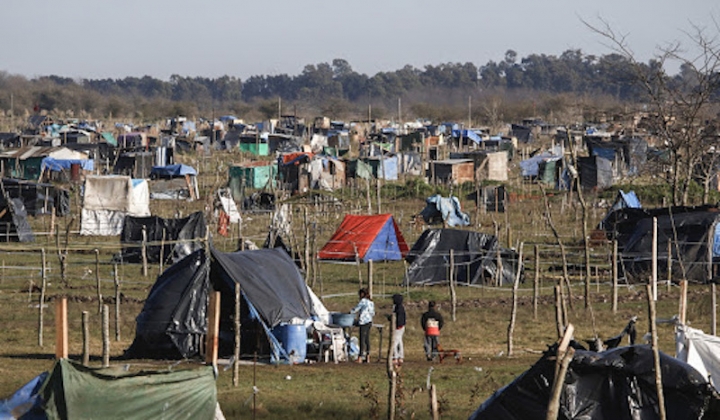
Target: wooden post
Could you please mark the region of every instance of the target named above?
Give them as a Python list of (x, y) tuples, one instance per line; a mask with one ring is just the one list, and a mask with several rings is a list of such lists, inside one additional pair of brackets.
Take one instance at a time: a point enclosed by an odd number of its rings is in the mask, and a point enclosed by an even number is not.
[(561, 297), (561, 285), (557, 284), (554, 288), (555, 305), (556, 321), (556, 327), (558, 338), (562, 337), (564, 328), (563, 319)]
[(679, 314), (679, 320), (682, 325), (686, 325), (687, 305), (687, 295), (688, 281), (683, 279), (680, 283), (680, 291)]
[(83, 336), (82, 358), (82, 362), (83, 366), (89, 366), (90, 352), (90, 344), (89, 321), (89, 311), (82, 311), (82, 332)]
[[(377, 206), (377, 214), (382, 214), (381, 201), (381, 179), (379, 175), (376, 179), (376, 184)], [(383, 171), (384, 173), (384, 161), (382, 156), (381, 154), (380, 163), (380, 167)]]
[(166, 233), (165, 228), (163, 228), (160, 249), (159, 267), (159, 271), (158, 275), (161, 275), (164, 270), (164, 257), (165, 259), (164, 252)]
[(103, 299), (101, 289), (101, 284), (99, 270), (99, 250), (94, 248), (95, 260), (95, 273), (97, 293), (98, 305), (98, 314), (102, 313)]
[(368, 293), (372, 298), (373, 294), (373, 277), (374, 265), (373, 260), (368, 260)]
[(397, 378), (397, 374), (393, 359), (393, 353), (395, 349), (394, 331), (395, 331), (397, 323), (396, 314), (392, 313), (390, 321), (389, 346), (387, 360), (387, 371), (389, 382), (388, 413), (388, 420), (394, 420), (395, 416), (396, 406)]
[(56, 323), (55, 327), (56, 331), (56, 352), (55, 354), (57, 359), (66, 358), (68, 357), (68, 333), (67, 310), (67, 297), (63, 297), (56, 300)]
[(102, 367), (109, 367), (110, 355), (110, 346), (109, 323), (109, 309), (108, 305), (103, 305), (102, 308)]
[(43, 348), (43, 340), (44, 318), (45, 297), (46, 293), (47, 282), (46, 269), (46, 255), (44, 247), (41, 251), (41, 275), (42, 279), (38, 312), (39, 310), (38, 329), (38, 346)]
[(513, 284), (512, 295), (512, 305), (510, 321), (507, 332), (507, 356), (510, 357), (513, 355), (513, 337), (514, 327), (516, 319), (517, 305), (517, 292), (520, 279), (522, 259), (523, 255), (523, 248), (524, 244), (522, 241), (519, 246), (518, 266)]
[(717, 318), (716, 285), (715, 283), (711, 283), (711, 304), (712, 308), (711, 315), (711, 335), (715, 336), (716, 334)]
[(235, 338), (234, 352), (233, 373), (233, 386), (237, 387), (239, 384), (240, 346), (241, 334), (241, 316), (240, 305), (241, 293), (240, 284), (236, 282), (235, 285), (235, 311), (234, 316)]
[(147, 277), (148, 273), (147, 247), (147, 231), (145, 226), (143, 226), (142, 231), (142, 245), (141, 249), (142, 265), (142, 273), (143, 277)]
[(657, 246), (657, 218), (653, 216), (652, 223), (652, 245), (651, 250), (652, 254), (651, 267), (651, 273), (652, 299), (657, 302), (657, 286), (658, 266), (657, 255), (658, 251)]
[(120, 288), (120, 284), (117, 264), (113, 264), (113, 271), (115, 290), (115, 340), (120, 342), (120, 307), (121, 301)]
[(666, 412), (664, 400), (664, 396), (662, 382), (662, 375), (658, 343), (658, 338), (656, 322), (656, 313), (655, 300), (652, 295), (652, 285), (646, 285), (649, 309), (649, 328), (652, 338), (652, 347), (654, 363), (655, 381), (657, 396), (659, 416), (661, 420), (666, 420)]
[(353, 246), (355, 254), (355, 259), (358, 275), (359, 284), (358, 286), (359, 290), (361, 287), (362, 289), (363, 279), (361, 268), (361, 264), (359, 254), (356, 246), (353, 242)]
[(616, 239), (613, 242), (612, 260), (611, 264), (612, 270), (612, 310), (613, 314), (617, 314), (618, 298), (618, 243)]
[(557, 420), (559, 411), (559, 403), (568, 367), (574, 356), (575, 348), (569, 347), (562, 357), (560, 363), (560, 367), (554, 379), (553, 384), (550, 402), (549, 403), (546, 418), (548, 420)]
[(670, 292), (672, 283), (672, 240), (668, 238), (667, 259), (667, 292)]
[(456, 321), (457, 295), (456, 297), (455, 282), (456, 275), (455, 270), (455, 265), (454, 250), (450, 248), (450, 252), (449, 259), (450, 257), (449, 276), (449, 288), (451, 303), (451, 307), (452, 321)]
[(429, 389), (431, 420), (438, 420), (440, 419), (438, 403), (437, 398), (437, 393), (435, 384), (432, 384)]
[(534, 252), (535, 268), (534, 272), (533, 293), (533, 320), (537, 320), (537, 316), (539, 295), (539, 288), (540, 258), (539, 249), (538, 245), (534, 245)]
[(370, 180), (368, 177), (366, 180), (366, 193), (367, 203), (368, 215), (371, 215), (372, 213), (371, 195), (370, 190)]
[(208, 310), (208, 331), (206, 337), (206, 364), (212, 364), (214, 367), (217, 363), (218, 353), (220, 310), (220, 292), (215, 291), (210, 294), (210, 302)]

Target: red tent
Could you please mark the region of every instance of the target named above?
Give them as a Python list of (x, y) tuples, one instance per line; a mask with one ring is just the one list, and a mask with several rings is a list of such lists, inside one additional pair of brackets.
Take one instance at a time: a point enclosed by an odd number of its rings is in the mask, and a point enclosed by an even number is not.
[(376, 261), (401, 260), (407, 253), (409, 249), (397, 224), (391, 214), (383, 214), (379, 215), (346, 215), (341, 224), (328, 242), (318, 253), (318, 259), (327, 260), (346, 260), (354, 261), (357, 257), (364, 262), (371, 260)]

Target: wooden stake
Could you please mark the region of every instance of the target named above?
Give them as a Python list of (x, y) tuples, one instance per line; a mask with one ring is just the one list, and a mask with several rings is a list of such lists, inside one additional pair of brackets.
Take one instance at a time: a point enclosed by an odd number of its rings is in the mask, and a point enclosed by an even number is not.
[(208, 331), (206, 337), (206, 364), (210, 364), (214, 366), (217, 364), (218, 353), (219, 333), (220, 309), (220, 292), (215, 291), (210, 294), (210, 301), (208, 311)]
[(556, 321), (556, 327), (558, 338), (562, 337), (564, 329), (562, 310), (561, 295), (561, 285), (557, 284), (554, 288), (555, 305)]
[(649, 328), (652, 338), (652, 347), (654, 363), (655, 381), (657, 396), (659, 416), (661, 420), (667, 420), (662, 382), (662, 375), (659, 351), (658, 342), (658, 338), (656, 322), (656, 315), (655, 300), (652, 295), (653, 292), (652, 285), (646, 285), (647, 294), (649, 309)]
[(143, 277), (148, 277), (148, 271), (147, 248), (147, 231), (145, 226), (143, 226), (142, 231), (142, 246), (141, 250), (142, 264), (142, 273)]
[(612, 263), (612, 293), (612, 310), (613, 314), (617, 314), (618, 298), (618, 244), (617, 240), (613, 240)]
[(534, 271), (533, 294), (533, 320), (537, 320), (538, 305), (539, 295), (539, 284), (540, 262), (540, 258), (539, 249), (538, 245), (535, 245), (534, 248), (535, 269)]
[(235, 338), (234, 352), (233, 373), (233, 386), (237, 387), (239, 384), (240, 346), (241, 334), (241, 315), (240, 306), (241, 293), (240, 284), (236, 282), (235, 285), (235, 311), (234, 316)]
[(437, 393), (435, 384), (432, 384), (429, 389), (430, 405), (430, 412), (432, 420), (438, 420), (440, 419), (438, 403), (437, 398)]
[(113, 268), (113, 272), (115, 289), (115, 341), (120, 341), (120, 307), (121, 301), (120, 288), (120, 284), (117, 264), (114, 264)]
[(450, 248), (450, 252), (449, 281), (449, 290), (450, 294), (451, 306), (452, 322), (456, 321), (457, 298), (456, 294), (455, 285), (456, 272), (455, 274), (455, 265), (454, 250)]
[(68, 333), (67, 310), (67, 297), (63, 297), (56, 300), (56, 316), (55, 314), (56, 322), (56, 352), (55, 354), (57, 359), (68, 358)]
[(568, 367), (574, 356), (575, 349), (571, 347), (562, 355), (560, 362), (560, 366), (554, 379), (552, 389), (551, 398), (548, 407), (546, 418), (548, 420), (557, 420), (558, 416), (560, 399)]
[(520, 279), (521, 269), (522, 265), (523, 249), (524, 244), (522, 241), (519, 246), (519, 253), (518, 264), (512, 290), (512, 305), (510, 321), (507, 332), (507, 356), (512, 358), (513, 352), (513, 335), (516, 318), (517, 308), (517, 292)]
[(45, 297), (46, 293), (47, 282), (46, 269), (46, 255), (44, 247), (41, 251), (41, 274), (42, 280), (39, 303), (38, 338), (38, 346), (43, 348), (43, 340), (44, 318)]
[(90, 344), (89, 321), (89, 311), (82, 311), (82, 331), (83, 335), (82, 362), (83, 366), (89, 366), (90, 352)]
[(669, 293), (671, 289), (672, 281), (672, 240), (668, 238), (667, 259), (667, 292)]
[(374, 265), (373, 260), (368, 260), (368, 293), (372, 298), (373, 294), (373, 277)]
[(717, 316), (717, 304), (716, 299), (717, 301), (716, 290), (716, 284), (711, 282), (711, 304), (712, 308), (711, 315), (711, 335), (716, 336)]
[(658, 237), (657, 230), (658, 227), (657, 222), (657, 218), (653, 216), (652, 223), (652, 245), (651, 250), (652, 254), (651, 267), (651, 272), (652, 299), (657, 302), (657, 290), (658, 268), (658, 264), (657, 255), (658, 251), (657, 246), (657, 241)]
[(110, 345), (109, 322), (109, 309), (108, 305), (103, 305), (102, 308), (102, 367), (109, 367), (110, 353)]
[(682, 325), (686, 325), (687, 305), (687, 295), (688, 281), (683, 279), (680, 283), (680, 291), (679, 314), (679, 320)]
[(396, 329), (397, 322), (395, 313), (392, 313), (390, 321), (389, 346), (387, 360), (387, 373), (389, 381), (388, 412), (388, 420), (394, 420), (395, 416), (396, 406), (397, 378), (397, 374), (393, 359), (393, 354), (396, 344), (394, 340), (395, 336), (394, 332)]
[(97, 293), (98, 305), (98, 314), (102, 313), (103, 299), (101, 289), (101, 284), (99, 270), (99, 250), (94, 248), (95, 258), (95, 273)]

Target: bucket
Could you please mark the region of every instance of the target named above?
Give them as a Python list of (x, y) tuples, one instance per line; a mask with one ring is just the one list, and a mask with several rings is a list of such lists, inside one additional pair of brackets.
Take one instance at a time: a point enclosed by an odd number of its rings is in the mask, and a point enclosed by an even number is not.
[(306, 328), (304, 324), (287, 324), (285, 325), (279, 325), (272, 329), (272, 333), (280, 342), (282, 347), (288, 355), (292, 364), (304, 363), (306, 355), (307, 337)]
[(355, 314), (341, 313), (332, 313), (332, 324), (342, 327), (352, 327), (354, 323), (355, 318)]

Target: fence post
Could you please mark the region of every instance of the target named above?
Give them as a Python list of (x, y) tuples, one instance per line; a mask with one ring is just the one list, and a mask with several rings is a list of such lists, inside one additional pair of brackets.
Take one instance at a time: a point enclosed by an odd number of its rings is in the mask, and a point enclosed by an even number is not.
[(148, 270), (147, 247), (147, 231), (145, 225), (142, 228), (142, 245), (141, 249), (142, 265), (142, 273), (143, 277), (148, 277)]
[(110, 349), (109, 326), (109, 309), (108, 305), (103, 305), (102, 308), (102, 367), (109, 367), (110, 355)]
[(94, 248), (95, 260), (95, 273), (97, 293), (98, 305), (98, 314), (102, 313), (103, 299), (101, 289), (101, 283), (99, 269), (99, 250)]
[(212, 292), (210, 296), (210, 303), (208, 313), (208, 332), (206, 338), (206, 363), (214, 366), (217, 364), (218, 352), (220, 309), (220, 292)]
[(114, 274), (115, 296), (115, 340), (120, 342), (120, 306), (121, 302), (120, 287), (120, 282), (118, 272), (118, 267), (115, 263), (113, 267)]
[(449, 259), (450, 257), (449, 278), (449, 288), (451, 303), (451, 309), (452, 321), (456, 321), (456, 317), (457, 299), (455, 287), (455, 279), (456, 275), (455, 270), (455, 265), (454, 250), (450, 248), (450, 252)]
[(612, 263), (612, 310), (613, 314), (617, 313), (618, 301), (618, 244), (617, 240), (613, 240)]
[(240, 305), (241, 293), (240, 284), (236, 282), (235, 285), (235, 311), (234, 316), (235, 338), (234, 352), (233, 373), (233, 386), (237, 387), (239, 383), (240, 347), (241, 333), (240, 329), (241, 327), (241, 316)]
[(67, 311), (67, 297), (63, 297), (56, 300), (56, 358), (60, 359), (68, 357), (68, 334)]
[(534, 248), (534, 252), (535, 266), (534, 271), (533, 294), (533, 320), (537, 320), (537, 316), (539, 295), (539, 283), (540, 261), (539, 246), (535, 244)]
[(38, 346), (43, 347), (44, 314), (45, 298), (47, 284), (46, 267), (46, 255), (44, 247), (41, 251), (41, 274), (42, 280), (39, 303), (39, 309), (38, 332)]
[(83, 335), (82, 362), (83, 366), (89, 366), (90, 350), (90, 344), (89, 321), (89, 315), (88, 311), (82, 311), (82, 331)]

